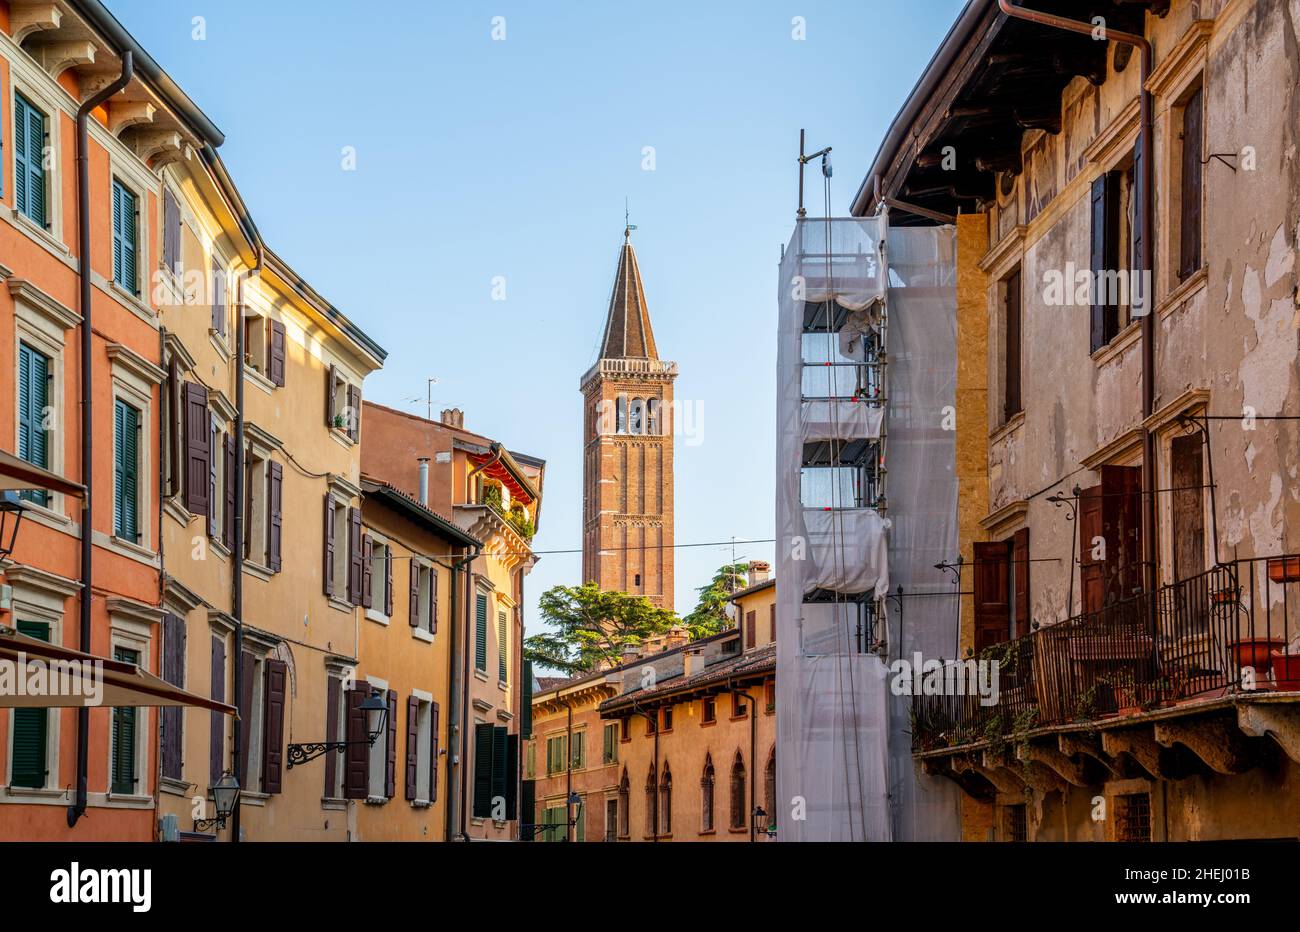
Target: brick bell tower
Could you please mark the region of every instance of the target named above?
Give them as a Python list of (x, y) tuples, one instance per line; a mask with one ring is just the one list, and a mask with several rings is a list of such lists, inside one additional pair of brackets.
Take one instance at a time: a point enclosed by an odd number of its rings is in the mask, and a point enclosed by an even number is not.
[(625, 229), (598, 359), (582, 378), (580, 389), (584, 397), (583, 582), (595, 582), (602, 588), (646, 596), (656, 607), (674, 608), (673, 384), (677, 374), (677, 364), (659, 359), (629, 226)]

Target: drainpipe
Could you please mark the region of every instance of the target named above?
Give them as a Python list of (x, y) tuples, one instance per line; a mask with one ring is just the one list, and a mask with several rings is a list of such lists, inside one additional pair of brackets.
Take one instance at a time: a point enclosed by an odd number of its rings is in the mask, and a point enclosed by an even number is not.
[(575, 827), (574, 823), (575, 819), (570, 801), (573, 792), (572, 779), (572, 735), (573, 711), (571, 703), (566, 700), (567, 719), (566, 732), (566, 751), (568, 759), (566, 763), (566, 839), (572, 843), (576, 840), (574, 831)]
[(732, 684), (732, 677), (728, 676), (728, 688), (733, 694), (742, 697), (747, 703), (751, 725), (750, 746), (750, 777), (749, 781), (750, 797), (749, 816), (748, 820), (750, 828), (749, 834), (751, 843), (756, 841), (756, 786), (758, 777), (756, 753), (756, 740), (757, 706), (751, 695), (746, 691), (735, 688)]
[[(242, 692), (243, 665), (242, 660), (243, 633), (242, 629), (245, 503), (245, 456), (244, 449), (245, 429), (244, 414), (245, 398), (244, 385), (245, 377), (244, 314), (247, 307), (247, 279), (260, 276), (264, 263), (264, 246), (259, 242), (255, 242), (256, 264), (239, 282), (239, 312), (236, 322), (236, 360), (234, 464), (234, 525), (232, 533), (232, 589), (231, 610), (234, 626), (232, 653), (234, 704), (238, 705)], [(237, 771), (243, 723), (240, 714), (235, 715), (232, 730), (232, 770)], [(231, 842), (239, 843), (241, 831), (241, 792), (231, 814)], [(237, 779), (247, 775), (238, 773)]]
[[(450, 706), (448, 710), (449, 733), (448, 740), (449, 753), (448, 790), (445, 801), (445, 840), (450, 841), (455, 837), (454, 829), (457, 823), (456, 808), (463, 798), (463, 781), (453, 781), (450, 766), (452, 756), (450, 749), (455, 747), (451, 733), (453, 728), (461, 740), (461, 753), (456, 756), (459, 773), (463, 776), (465, 771), (464, 730), (459, 721), (458, 693), (459, 680), (456, 662), (459, 629), (456, 622), (459, 602), (458, 595), (457, 575), (479, 555), (481, 548), (475, 548), (472, 552), (466, 547), (462, 559), (447, 563), (434, 559), (435, 563), (451, 570), (452, 575), (449, 614), (450, 623), (449, 628), (448, 675)], [(462, 788), (458, 794), (455, 782), (461, 782)], [(460, 833), (464, 834), (463, 820)]]
[[(85, 487), (82, 499), (80, 566), (81, 593), (79, 606), (80, 650), (84, 653), (91, 653), (91, 615), (93, 564), (93, 385), (92, 269), (90, 260), (91, 238), (89, 211), (88, 123), (92, 112), (128, 85), (134, 74), (134, 53), (129, 50), (122, 54), (121, 73), (115, 81), (80, 106), (76, 116), (76, 149), (78, 237), (80, 336), (81, 424), (81, 460), (82, 482)], [(72, 829), (87, 809), (88, 789), (88, 755), (89, 709), (81, 706), (77, 714), (77, 781), (74, 805), (67, 809), (67, 825)]]
[[(472, 661), (470, 647), (471, 642), (470, 631), (472, 620), (473, 599), (471, 566), (481, 553), (482, 547), (478, 546), (458, 564), (464, 574), (465, 596), (464, 628), (465, 636), (464, 662), (461, 671), (461, 707), (459, 711), (460, 745), (460, 807), (459, 830), (463, 841), (471, 841), (467, 830), (469, 809), (468, 788), (468, 747), (470, 727), (470, 681), (472, 674), (470, 667)], [(452, 648), (454, 657), (454, 642)]]
[[(638, 703), (634, 699), (632, 708), (634, 713), (645, 718), (652, 728), (653, 744), (653, 760), (655, 784), (651, 795), (652, 803), (652, 843), (658, 843), (660, 836), (660, 817), (659, 808), (660, 788), (662, 777), (660, 770), (659, 737), (660, 732), (658, 712), (647, 713), (641, 709)], [(631, 827), (629, 822), (629, 835), (631, 832)]]
[[(1140, 54), (1140, 111), (1139, 144), (1142, 163), (1140, 211), (1142, 230), (1140, 269), (1146, 276), (1146, 312), (1141, 321), (1143, 420), (1149, 418), (1154, 409), (1154, 348), (1153, 199), (1154, 177), (1153, 128), (1153, 98), (1147, 86), (1153, 67), (1153, 48), (1144, 36), (1105, 27), (1105, 38), (1136, 48)], [(1144, 585), (1149, 594), (1156, 589), (1156, 555), (1155, 444), (1153, 431), (1143, 428), (1143, 541)], [(1008, 0), (998, 0), (999, 9), (1008, 16), (1037, 24), (1090, 36), (1094, 34), (1095, 25), (1046, 13), (1024, 9)], [(1155, 625), (1155, 602), (1149, 598), (1149, 621)]]

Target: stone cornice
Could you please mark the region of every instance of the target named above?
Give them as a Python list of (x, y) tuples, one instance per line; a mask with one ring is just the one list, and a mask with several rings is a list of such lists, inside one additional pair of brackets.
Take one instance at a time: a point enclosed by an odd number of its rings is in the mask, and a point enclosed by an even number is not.
[(21, 302), (34, 311), (38, 312), (57, 326), (65, 330), (71, 329), (79, 325), (82, 319), (80, 315), (46, 293), (25, 279), (12, 277), (8, 273), (1, 276), (7, 279), (7, 287), (13, 299)]

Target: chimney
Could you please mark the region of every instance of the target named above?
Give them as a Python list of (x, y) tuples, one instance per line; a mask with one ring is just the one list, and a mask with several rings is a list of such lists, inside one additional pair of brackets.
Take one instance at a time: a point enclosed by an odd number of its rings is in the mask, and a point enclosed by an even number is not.
[(420, 504), (427, 508), (429, 504), (429, 457), (418, 457), (419, 473), (418, 496)]
[(685, 629), (680, 626), (673, 626), (665, 635), (662, 650), (667, 651), (679, 647), (687, 643), (688, 639)]
[(770, 564), (764, 561), (751, 561), (749, 565), (748, 581), (750, 586), (769, 580), (771, 568)]
[(697, 656), (699, 653), (699, 649), (688, 649), (683, 652), (683, 678), (691, 676), (694, 672), (698, 672), (699, 660)]
[(641, 651), (640, 647), (635, 645), (630, 645), (624, 648), (621, 657), (622, 664), (627, 664), (632, 662), (639, 658)]
[(442, 424), (450, 427), (463, 429), (463, 411), (458, 408), (451, 408), (442, 410), (440, 418)]

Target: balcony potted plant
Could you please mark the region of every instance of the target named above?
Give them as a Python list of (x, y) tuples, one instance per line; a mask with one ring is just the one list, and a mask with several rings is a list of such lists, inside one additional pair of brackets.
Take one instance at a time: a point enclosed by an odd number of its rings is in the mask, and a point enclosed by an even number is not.
[(1229, 647), (1238, 671), (1250, 667), (1256, 671), (1257, 683), (1267, 679), (1273, 664), (1272, 657), (1281, 651), (1285, 644), (1284, 638), (1276, 637), (1250, 637), (1229, 641)]

